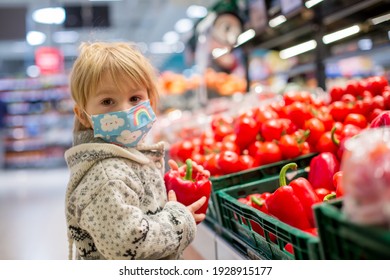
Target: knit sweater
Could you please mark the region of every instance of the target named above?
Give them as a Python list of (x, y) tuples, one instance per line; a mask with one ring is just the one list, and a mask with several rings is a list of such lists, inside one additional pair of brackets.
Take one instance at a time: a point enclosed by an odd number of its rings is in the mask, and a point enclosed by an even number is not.
[(191, 213), (184, 205), (172, 201), (168, 202), (163, 178), (164, 168), (164, 152), (163, 143), (151, 145), (141, 145), (136, 148), (125, 148), (93, 138), (93, 134), (91, 130), (80, 133), (75, 139), (75, 145), (65, 152), (65, 158), (70, 171), (70, 180), (67, 187), (66, 198), (66, 219), (70, 252), (68, 258), (73, 259), (73, 243), (76, 248), (76, 259), (181, 259), (183, 250), (191, 243), (194, 238), (196, 230), (196, 223)]

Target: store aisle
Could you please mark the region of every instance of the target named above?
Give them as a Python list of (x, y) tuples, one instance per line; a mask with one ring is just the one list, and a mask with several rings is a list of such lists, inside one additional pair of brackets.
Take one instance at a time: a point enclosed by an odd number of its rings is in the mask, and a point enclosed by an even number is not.
[[(22, 170), (6, 171), (0, 170), (0, 260), (60, 260), (67, 259), (68, 248), (64, 207), (65, 192), (68, 179), (68, 169), (47, 169), (45, 170)], [(184, 253), (185, 259), (203, 259), (191, 245)]]
[(39, 171), (35, 170), (0, 171), (0, 259), (23, 260), (48, 260), (53, 259), (58, 260), (67, 258), (67, 242), (64, 209), (64, 201), (66, 186), (68, 178), (68, 173), (67, 169), (50, 170)]

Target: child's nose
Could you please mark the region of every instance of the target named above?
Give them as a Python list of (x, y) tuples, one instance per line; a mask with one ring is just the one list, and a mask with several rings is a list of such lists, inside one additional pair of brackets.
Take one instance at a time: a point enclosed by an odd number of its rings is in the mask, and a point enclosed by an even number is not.
[(121, 103), (118, 108), (118, 111), (124, 111), (130, 109), (132, 106), (133, 108), (132, 104), (125, 103)]

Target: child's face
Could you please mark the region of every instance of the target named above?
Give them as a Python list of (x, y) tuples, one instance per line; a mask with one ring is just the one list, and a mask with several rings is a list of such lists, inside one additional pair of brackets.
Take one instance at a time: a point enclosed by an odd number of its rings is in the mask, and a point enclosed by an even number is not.
[[(148, 93), (146, 88), (140, 88), (131, 83), (128, 79), (124, 78), (120, 80), (119, 85), (114, 83), (110, 75), (103, 75), (102, 79), (95, 93), (91, 93), (87, 101), (84, 111), (91, 115), (104, 114), (104, 113), (127, 110), (141, 102), (149, 99)], [(86, 127), (92, 127), (91, 123), (83, 112), (83, 110), (76, 105), (74, 110), (77, 117), (82, 124)]]

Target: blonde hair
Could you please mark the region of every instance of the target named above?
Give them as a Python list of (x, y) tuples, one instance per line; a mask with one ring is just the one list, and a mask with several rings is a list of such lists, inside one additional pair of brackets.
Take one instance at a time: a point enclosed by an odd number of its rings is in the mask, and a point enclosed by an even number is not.
[[(93, 93), (97, 91), (97, 87), (102, 79), (103, 74), (108, 74), (117, 86), (122, 78), (127, 77), (139, 87), (144, 87), (147, 89), (149, 98), (153, 109), (156, 110), (158, 100), (157, 79), (155, 70), (145, 56), (140, 53), (135, 46), (124, 42), (115, 42), (111, 43), (105, 42), (97, 42), (93, 43), (82, 43), (80, 46), (80, 53), (73, 66), (70, 76), (70, 89), (73, 100), (81, 109), (85, 109), (88, 98)], [(87, 129), (79, 122), (78, 118), (75, 119), (74, 131), (78, 131)]]

